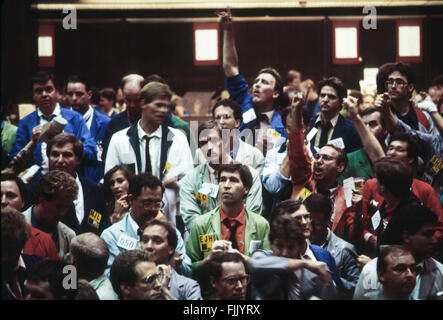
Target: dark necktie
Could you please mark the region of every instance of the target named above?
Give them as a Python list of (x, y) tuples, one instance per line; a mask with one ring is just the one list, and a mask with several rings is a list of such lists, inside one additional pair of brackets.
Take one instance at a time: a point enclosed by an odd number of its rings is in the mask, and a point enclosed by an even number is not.
[(145, 153), (146, 161), (145, 172), (149, 172), (152, 173), (152, 169), (150, 160), (149, 143), (150, 139), (154, 137), (143, 136), (146, 141)]
[(238, 224), (235, 220), (234, 223), (234, 225), (232, 226), (228, 218), (227, 218), (223, 220), (223, 224), (230, 230), (230, 234), (229, 241), (231, 242), (232, 246), (233, 249), (237, 249), (238, 251), (238, 246), (236, 238), (236, 232), (239, 225)]
[(258, 117), (258, 123), (259, 127), (261, 127), (261, 123), (264, 122), (268, 124), (269, 124), (269, 120), (266, 114), (260, 114)]
[(52, 114), (48, 116), (46, 116), (42, 114), (42, 118), (49, 122), (51, 122), (52, 119), (56, 117), (56, 115), (54, 114)]
[(330, 121), (329, 121), (325, 124), (320, 124), (321, 129), (321, 133), (319, 143), (318, 148), (322, 148), (323, 146), (327, 144), (329, 131), (332, 127), (332, 125)]
[(137, 234), (141, 240), (143, 234), (143, 230), (140, 228), (138, 228), (137, 233)]

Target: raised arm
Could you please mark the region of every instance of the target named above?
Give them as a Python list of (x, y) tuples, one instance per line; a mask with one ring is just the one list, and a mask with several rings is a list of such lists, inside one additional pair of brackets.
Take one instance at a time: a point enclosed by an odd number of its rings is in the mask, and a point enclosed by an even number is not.
[(216, 12), (219, 19), (220, 26), (223, 31), (223, 67), (225, 75), (228, 78), (235, 76), (239, 74), (238, 59), (237, 50), (236, 50), (234, 33), (233, 28), (232, 19), (232, 15), (229, 7), (225, 10), (220, 10)]
[(343, 100), (343, 106), (347, 111), (348, 115), (352, 121), (360, 137), (363, 147), (372, 163), (381, 158), (385, 156), (384, 150), (377, 139), (370, 131), (366, 126), (358, 113), (357, 103), (357, 99), (353, 97), (349, 96)]

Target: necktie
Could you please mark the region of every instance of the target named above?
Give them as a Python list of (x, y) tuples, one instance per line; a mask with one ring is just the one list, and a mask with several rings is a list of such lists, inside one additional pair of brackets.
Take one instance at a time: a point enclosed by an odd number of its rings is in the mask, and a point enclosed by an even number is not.
[(320, 139), (318, 147), (321, 148), (328, 142), (328, 137), (329, 131), (332, 127), (332, 125), (330, 121), (329, 121), (325, 124), (320, 123), (321, 131)]
[(238, 225), (239, 224), (235, 221), (234, 220), (234, 225), (232, 226), (228, 218), (227, 218), (223, 220), (223, 224), (230, 230), (230, 234), (229, 241), (231, 242), (233, 250), (234, 249), (238, 249), (238, 246), (236, 238), (236, 233)]
[(146, 141), (145, 153), (146, 161), (145, 172), (151, 172), (152, 174), (152, 169), (150, 159), (149, 146), (149, 142), (152, 137), (144, 136), (144, 138)]
[(138, 228), (137, 233), (137, 235), (139, 236), (140, 240), (143, 234), (143, 230), (140, 228)]
[(269, 120), (266, 114), (260, 114), (258, 117), (258, 123), (259, 127), (261, 127), (261, 123), (264, 122), (268, 124), (269, 124)]
[(49, 122), (54, 118), (57, 116), (54, 114), (52, 114), (48, 116), (46, 116), (42, 114), (42, 118)]

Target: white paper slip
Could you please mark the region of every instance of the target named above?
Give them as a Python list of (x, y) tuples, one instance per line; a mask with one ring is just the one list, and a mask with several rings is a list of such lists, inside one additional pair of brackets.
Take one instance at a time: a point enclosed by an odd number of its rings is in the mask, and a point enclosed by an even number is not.
[(371, 218), (372, 224), (375, 231), (378, 227), (381, 221), (381, 216), (379, 210), (377, 210)]
[(32, 166), (31, 166), (21, 178), (22, 181), (26, 184), (28, 184), (30, 181), (38, 171), (40, 168), (40, 166), (35, 164)]
[(260, 248), (261, 244), (261, 240), (251, 240), (250, 242), (249, 253), (251, 254), (256, 250)]
[(219, 186), (215, 184), (209, 183), (203, 183), (201, 189), (198, 191), (204, 194), (208, 195), (213, 198), (216, 198), (218, 194)]
[(121, 234), (117, 242), (117, 246), (122, 248), (126, 250), (132, 250), (136, 249), (137, 244), (138, 240), (128, 236), (124, 234)]
[(255, 111), (252, 107), (251, 109), (242, 114), (243, 121), (244, 123), (248, 123), (252, 121), (257, 118)]
[(318, 131), (319, 130), (315, 127), (313, 127), (309, 132), (306, 137), (307, 142), (308, 141), (312, 141), (310, 140), (315, 136)]
[(350, 177), (344, 180), (343, 181), (343, 188), (345, 196), (346, 203), (347, 207), (353, 206), (352, 205), (352, 198), (354, 186), (354, 178), (352, 177)]
[(340, 138), (338, 138), (328, 141), (328, 144), (331, 144), (342, 149), (345, 149), (345, 145), (343, 140), (340, 136)]

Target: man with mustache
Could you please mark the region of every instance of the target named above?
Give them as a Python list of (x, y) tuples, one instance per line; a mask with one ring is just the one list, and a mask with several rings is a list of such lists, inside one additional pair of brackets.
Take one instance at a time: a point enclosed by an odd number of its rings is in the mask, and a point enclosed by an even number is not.
[(321, 111), (319, 115), (311, 119), (310, 131), (307, 135), (311, 148), (312, 153), (315, 154), (320, 149), (328, 143), (333, 143), (343, 149), (348, 153), (361, 149), (362, 145), (359, 136), (352, 121), (343, 117), (340, 113), (342, 106), (343, 100), (346, 96), (346, 90), (342, 81), (335, 77), (330, 77), (319, 82), (318, 87), (320, 109)]
[(187, 246), (187, 253), (193, 264), (194, 271), (198, 270), (202, 260), (214, 252), (233, 250), (240, 253), (246, 257), (251, 255), (257, 249), (269, 249), (269, 243), (268, 239), (269, 229), (269, 225), (266, 219), (250, 211), (243, 203), (243, 199), (248, 193), (252, 185), (252, 177), (247, 166), (239, 164), (228, 164), (222, 165), (218, 173), (219, 189), (218, 193), (221, 199), (221, 205), (209, 212), (196, 218), (193, 223), (191, 228)]

